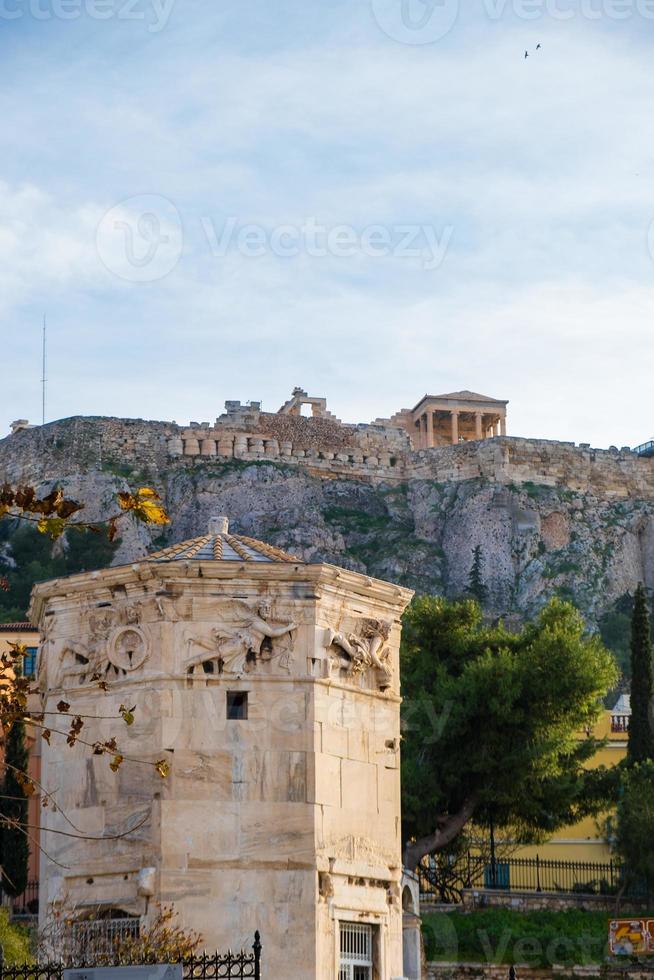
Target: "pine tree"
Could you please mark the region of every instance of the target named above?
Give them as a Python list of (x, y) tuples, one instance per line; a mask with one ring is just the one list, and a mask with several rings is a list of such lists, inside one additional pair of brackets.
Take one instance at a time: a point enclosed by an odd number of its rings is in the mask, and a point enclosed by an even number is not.
[(641, 582), (636, 591), (632, 616), (631, 639), (631, 712), (627, 756), (629, 763), (643, 762), (649, 759), (654, 760), (654, 732), (652, 726), (652, 700), (654, 693), (654, 668), (648, 602), (644, 587)]
[(477, 545), (472, 551), (473, 561), (470, 571), (466, 594), (477, 601), (483, 609), (488, 600), (488, 590), (484, 582), (483, 575), (484, 558), (481, 546)]
[[(16, 721), (10, 731), (5, 742), (5, 775), (0, 798), (0, 817), (4, 818), (0, 826), (0, 860), (2, 867), (2, 890), (10, 896), (17, 896), (23, 893), (27, 885), (28, 874), (29, 844), (25, 831), (28, 820), (28, 802), (21, 785), (16, 775), (16, 770), (27, 773), (28, 753), (25, 741), (25, 729), (23, 721)], [(8, 821), (17, 821), (19, 826), (11, 825)]]

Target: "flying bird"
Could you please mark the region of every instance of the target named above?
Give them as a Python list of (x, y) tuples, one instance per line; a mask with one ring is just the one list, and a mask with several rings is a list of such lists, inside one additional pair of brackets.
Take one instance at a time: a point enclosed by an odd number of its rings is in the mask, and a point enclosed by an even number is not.
[(529, 53), (527, 49), (525, 52), (524, 58), (527, 59), (529, 57)]
[(536, 47), (536, 50), (540, 50), (542, 46), (539, 42)]

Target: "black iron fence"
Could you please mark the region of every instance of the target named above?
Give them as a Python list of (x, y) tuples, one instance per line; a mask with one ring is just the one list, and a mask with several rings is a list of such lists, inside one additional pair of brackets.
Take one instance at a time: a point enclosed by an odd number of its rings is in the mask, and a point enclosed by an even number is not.
[(29, 881), (24, 892), (20, 895), (16, 897), (7, 897), (6, 902), (10, 907), (12, 916), (34, 916), (38, 915), (39, 907), (39, 883), (37, 879), (33, 881)]
[[(251, 951), (234, 952), (193, 955), (182, 960), (183, 980), (261, 980), (262, 946), (259, 932), (256, 931)], [(97, 964), (79, 962), (68, 964), (60, 963), (5, 965), (0, 956), (0, 980), (63, 980), (63, 972), (65, 968), (88, 969)], [(137, 960), (129, 963), (103, 961), (102, 966), (145, 965), (145, 961)]]
[(462, 889), (470, 888), (515, 891), (551, 892), (606, 895), (616, 894), (622, 884), (622, 867), (616, 862), (573, 861), (510, 857), (489, 861), (487, 857), (469, 853), (455, 862), (449, 862), (445, 859), (428, 859), (418, 870), (422, 898), (446, 902), (460, 902)]

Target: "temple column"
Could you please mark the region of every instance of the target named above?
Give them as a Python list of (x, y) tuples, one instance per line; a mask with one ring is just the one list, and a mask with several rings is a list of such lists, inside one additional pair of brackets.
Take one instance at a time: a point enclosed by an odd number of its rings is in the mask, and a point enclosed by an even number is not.
[(475, 413), (475, 435), (477, 440), (481, 440), (483, 438), (482, 425), (482, 413), (478, 412), (479, 413)]
[(458, 411), (451, 411), (451, 437), (453, 445), (457, 445), (459, 441)]
[(427, 430), (426, 415), (422, 415), (419, 421), (420, 443), (419, 448), (426, 448), (426, 432)]
[(506, 436), (506, 418), (507, 417), (503, 416), (500, 419), (500, 432), (501, 436)]
[(493, 437), (497, 437), (498, 435), (498, 423), (497, 419), (493, 419), (492, 427)]
[(434, 446), (433, 416), (432, 410), (428, 410), (426, 414), (426, 430), (427, 448), (433, 448)]

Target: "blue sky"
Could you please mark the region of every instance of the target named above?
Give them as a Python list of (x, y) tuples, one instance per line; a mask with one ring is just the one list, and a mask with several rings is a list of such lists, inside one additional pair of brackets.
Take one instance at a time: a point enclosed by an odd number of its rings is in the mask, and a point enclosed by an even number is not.
[(460, 10), (455, 0), (117, 0), (0, 0), (0, 321), (2, 325), (0, 433), (17, 417), (40, 418), (40, 321), (47, 310), (50, 342), (48, 418), (94, 413), (199, 422), (216, 418), (226, 399), (255, 399), (275, 411), (297, 384), (327, 398), (330, 409), (346, 421), (366, 421), (414, 405), (423, 394), (468, 388), (509, 400), (509, 433), (623, 446), (651, 437), (652, 327), (654, 317), (654, 143), (653, 0), (468, 0)]

